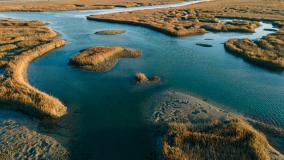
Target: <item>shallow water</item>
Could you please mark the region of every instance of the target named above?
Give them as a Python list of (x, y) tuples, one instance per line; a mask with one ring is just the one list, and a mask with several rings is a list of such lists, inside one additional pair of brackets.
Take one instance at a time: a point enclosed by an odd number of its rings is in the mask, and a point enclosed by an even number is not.
[[(228, 39), (234, 37), (257, 39), (271, 32), (262, 30), (266, 28), (272, 28), (271, 24), (262, 22), (262, 26), (258, 28), (256, 33), (251, 34), (233, 33), (208, 33), (203, 35), (177, 38), (168, 36), (152, 30), (136, 26), (90, 21), (86, 20), (85, 16), (95, 13), (104, 13), (110, 11), (102, 10), (94, 11), (44, 12), (37, 13), (29, 12), (0, 13), (0, 16), (22, 19), (38, 19), (50, 22), (50, 26), (62, 34), (62, 37), (68, 41), (67, 45), (37, 60), (30, 65), (28, 72), (30, 84), (62, 100), (69, 107), (69, 114), (61, 120), (56, 127), (44, 122), (41, 126), (40, 130), (54, 136), (70, 148), (73, 159), (151, 159), (154, 144), (149, 126), (144, 122), (143, 111), (145, 101), (154, 94), (164, 89), (173, 88), (199, 96), (220, 105), (225, 109), (246, 115), (284, 128), (284, 78), (283, 71), (271, 71), (258, 67), (228, 53), (224, 49), (223, 43)], [(69, 58), (85, 48), (99, 45), (122, 46), (140, 49), (144, 53), (140, 59), (121, 59), (114, 69), (106, 73), (97, 73), (84, 71), (67, 65)], [(138, 70), (150, 75), (160, 75), (163, 83), (143, 88), (135, 85), (133, 77)], [(94, 32), (107, 29), (119, 29), (128, 30), (125, 34), (111, 36), (95, 35)], [(208, 48), (194, 45), (197, 43), (208, 43), (214, 47)], [(283, 149), (284, 145), (283, 139), (277, 140), (278, 145)], [(66, 142), (63, 138), (71, 140)]]

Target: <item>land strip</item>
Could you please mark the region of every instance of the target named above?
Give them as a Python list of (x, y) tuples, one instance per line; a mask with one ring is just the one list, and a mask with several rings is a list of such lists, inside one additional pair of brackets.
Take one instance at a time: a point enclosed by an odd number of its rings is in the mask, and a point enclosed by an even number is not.
[(9, 109), (19, 110), (32, 115), (40, 117), (45, 116), (56, 118), (63, 116), (67, 112), (67, 108), (58, 99), (47, 94), (35, 88), (28, 83), (26, 72), (29, 64), (34, 60), (46, 54), (54, 49), (61, 47), (65, 44), (65, 40), (57, 39), (58, 33), (49, 28), (45, 27), (45, 22), (39, 21), (21, 21), (9, 19), (0, 20), (0, 48), (1, 52), (0, 63), (4, 73), (0, 78), (0, 101), (3, 103), (9, 104)]
[(51, 1), (19, 1), (1, 2), (0, 0), (0, 11), (58, 11), (77, 10), (81, 10), (102, 9), (109, 9), (115, 7), (127, 7), (148, 6), (155, 5), (168, 4), (172, 4), (180, 2), (185, 2), (182, 0), (135, 0), (137, 1), (131, 0), (55, 0)]

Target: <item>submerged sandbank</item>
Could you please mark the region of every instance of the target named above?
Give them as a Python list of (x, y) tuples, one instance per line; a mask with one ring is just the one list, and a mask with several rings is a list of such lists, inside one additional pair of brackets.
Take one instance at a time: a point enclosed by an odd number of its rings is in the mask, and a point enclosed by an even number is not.
[(102, 30), (104, 31), (99, 31), (95, 32), (95, 34), (100, 35), (114, 35), (121, 34), (126, 32), (126, 30)]

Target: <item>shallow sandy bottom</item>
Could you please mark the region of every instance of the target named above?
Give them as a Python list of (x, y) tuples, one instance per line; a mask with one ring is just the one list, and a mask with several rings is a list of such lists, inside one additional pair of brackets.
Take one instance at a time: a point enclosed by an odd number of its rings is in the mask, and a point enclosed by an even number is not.
[(0, 153), (0, 159), (59, 159), (61, 160), (68, 159), (68, 153), (66, 149), (59, 143), (54, 139), (48, 136), (43, 135), (36, 132), (27, 128), (27, 127), (23, 126), (16, 122), (11, 120), (6, 120), (1, 122), (0, 123), (0, 142), (1, 140), (0, 148), (1, 152)]

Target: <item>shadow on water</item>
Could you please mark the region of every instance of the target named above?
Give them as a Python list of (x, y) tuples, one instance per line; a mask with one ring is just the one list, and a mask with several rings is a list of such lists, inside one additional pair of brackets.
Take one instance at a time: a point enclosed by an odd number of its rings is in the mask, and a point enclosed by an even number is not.
[[(155, 140), (152, 134), (151, 127), (145, 126), (146, 127), (132, 128), (128, 128), (124, 129), (120, 128), (111, 130), (106, 130), (93, 132), (89, 132), (85, 135), (79, 135), (84, 137), (83, 142), (82, 140), (71, 142), (77, 146), (71, 148), (72, 155), (71, 159), (103, 159), (107, 160), (116, 159), (136, 159), (138, 160), (155, 159), (154, 154), (153, 156), (155, 145)], [(127, 147), (131, 145), (133, 147)], [(93, 144), (96, 143), (96, 145)]]

